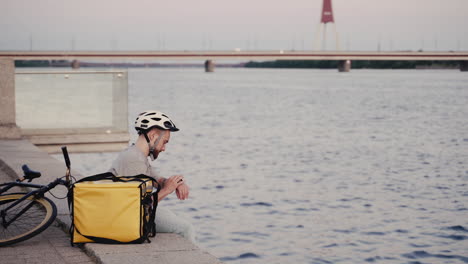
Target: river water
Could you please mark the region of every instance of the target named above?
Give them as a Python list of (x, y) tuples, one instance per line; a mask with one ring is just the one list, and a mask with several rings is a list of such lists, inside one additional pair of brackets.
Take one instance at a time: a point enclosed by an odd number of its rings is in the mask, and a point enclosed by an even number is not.
[[(228, 263), (468, 263), (468, 74), (453, 70), (353, 70), (349, 73), (339, 73), (335, 70), (216, 69), (216, 73), (206, 74), (200, 69), (130, 69), (129, 74), (129, 119), (131, 124), (140, 110), (159, 109), (170, 115), (181, 131), (173, 134), (166, 150), (154, 164), (161, 175), (185, 174), (191, 189), (190, 200), (178, 201), (174, 196), (161, 203), (192, 223), (196, 229), (198, 245)], [(84, 174), (99, 173), (108, 169), (116, 153), (98, 153), (94, 154), (75, 154), (71, 156), (73, 166)], [(132, 141), (136, 136), (131, 127)]]

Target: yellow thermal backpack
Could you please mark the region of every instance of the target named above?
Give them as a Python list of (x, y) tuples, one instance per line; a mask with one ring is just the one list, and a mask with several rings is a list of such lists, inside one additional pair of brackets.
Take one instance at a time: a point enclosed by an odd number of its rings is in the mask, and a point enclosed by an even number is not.
[(102, 243), (141, 243), (145, 241), (150, 242), (149, 237), (154, 237), (156, 234), (155, 217), (158, 199), (159, 186), (154, 178), (144, 175), (117, 177), (110, 172), (86, 177), (74, 183), (69, 190), (68, 195), (68, 201), (72, 219), (72, 224), (70, 230), (71, 240), (72, 244), (93, 242)]

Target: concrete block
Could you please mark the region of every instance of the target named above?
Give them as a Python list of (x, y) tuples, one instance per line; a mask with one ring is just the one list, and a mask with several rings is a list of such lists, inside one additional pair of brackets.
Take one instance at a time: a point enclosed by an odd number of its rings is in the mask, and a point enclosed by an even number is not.
[[(20, 139), (21, 137), (21, 132), (20, 128), (15, 125), (17, 124), (10, 123), (8, 124), (0, 124), (0, 139)], [(4, 107), (0, 107), (1, 108), (3, 108)]]
[(16, 125), (15, 83), (15, 71), (14, 60), (10, 59), (0, 58), (0, 138), (9, 139), (20, 138), (21, 134), (20, 129)]
[(351, 68), (351, 61), (349, 60), (342, 60), (344, 61), (339, 61), (338, 64), (338, 71), (341, 72), (349, 72)]
[(0, 58), (0, 124), (15, 124), (16, 120), (15, 117), (15, 73), (14, 60), (10, 59)]
[(129, 253), (124, 256), (119, 254), (108, 254), (100, 255), (99, 261), (102, 263), (110, 263), (131, 264), (135, 263), (148, 264), (152, 263), (165, 264), (184, 264), (188, 263), (193, 264), (210, 264), (221, 263), (220, 261), (211, 255), (205, 252), (199, 251), (169, 251), (165, 252), (148, 252), (139, 254), (135, 254)]
[(460, 71), (464, 72), (468, 72), (468, 61), (460, 61)]
[(213, 61), (211, 60), (206, 60), (204, 66), (205, 64), (205, 72), (214, 72), (215, 65)]

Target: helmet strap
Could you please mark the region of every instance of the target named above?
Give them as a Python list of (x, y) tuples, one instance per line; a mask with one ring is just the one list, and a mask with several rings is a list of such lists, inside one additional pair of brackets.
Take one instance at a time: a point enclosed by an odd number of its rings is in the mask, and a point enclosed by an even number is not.
[(147, 132), (143, 132), (143, 134), (148, 144), (149, 143), (150, 143), (149, 137), (147, 136)]

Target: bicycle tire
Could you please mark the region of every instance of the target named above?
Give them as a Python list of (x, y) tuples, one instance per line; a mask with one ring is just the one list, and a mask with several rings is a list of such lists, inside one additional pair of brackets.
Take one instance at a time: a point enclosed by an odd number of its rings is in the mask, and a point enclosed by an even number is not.
[[(7, 220), (16, 215), (15, 213), (24, 208), (29, 204), (33, 203), (29, 209), (5, 228), (3, 224), (4, 218), (0, 215), (0, 247), (9, 245), (23, 241), (33, 237), (37, 235), (49, 227), (55, 219), (57, 215), (57, 209), (55, 204), (49, 199), (45, 197), (41, 198), (36, 198), (32, 196), (26, 199), (13, 208), (10, 209), (5, 217)], [(4, 209), (9, 204), (23, 197), (27, 193), (16, 193), (12, 194), (0, 195), (0, 211)]]

